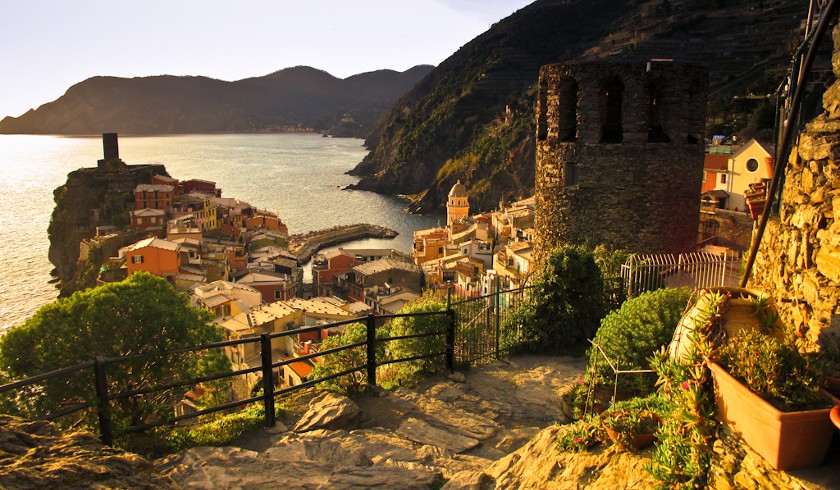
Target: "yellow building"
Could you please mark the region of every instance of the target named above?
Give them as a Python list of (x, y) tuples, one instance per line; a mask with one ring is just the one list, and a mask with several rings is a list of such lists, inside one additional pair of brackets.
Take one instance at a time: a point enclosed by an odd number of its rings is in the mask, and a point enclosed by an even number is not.
[(448, 195), (447, 208), (447, 226), (451, 231), (453, 228), (453, 224), (469, 216), (469, 208), (468, 193), (466, 187), (458, 180), (452, 187)]

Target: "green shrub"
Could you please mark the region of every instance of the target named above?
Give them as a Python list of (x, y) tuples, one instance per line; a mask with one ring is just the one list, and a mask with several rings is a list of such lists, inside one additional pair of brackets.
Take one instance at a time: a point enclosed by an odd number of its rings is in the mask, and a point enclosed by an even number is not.
[[(386, 349), (388, 359), (394, 360), (439, 353), (445, 350), (445, 334), (388, 341)], [(392, 320), (389, 326), (390, 335), (395, 337), (446, 331), (450, 319), (445, 315), (429, 315), (413, 317), (399, 317)], [(388, 381), (397, 384), (414, 381), (421, 373), (437, 371), (446, 367), (442, 356), (435, 356), (430, 358), (394, 363), (391, 368)], [(416, 299), (402, 308), (399, 313), (441, 312), (446, 310), (446, 304), (444, 300), (430, 292)]]
[[(610, 313), (603, 319), (594, 339), (614, 365), (621, 370), (642, 370), (649, 369), (649, 358), (663, 346), (669, 343), (684, 311), (691, 293), (686, 287), (677, 289), (661, 289), (649, 292), (628, 300), (617, 310)], [(586, 377), (587, 385), (592, 382), (613, 384), (614, 380), (614, 372), (594, 347), (589, 349), (589, 364)], [(635, 395), (643, 395), (653, 391), (656, 379), (655, 375), (630, 374), (619, 376), (620, 389), (629, 391)]]
[[(360, 392), (367, 379), (367, 372), (364, 368), (367, 364), (367, 347), (363, 345), (328, 354), (321, 357), (321, 361), (316, 364), (309, 378), (315, 380), (355, 368), (362, 368), (351, 373), (324, 382), (319, 385), (322, 389), (338, 393), (351, 395)], [(367, 337), (367, 326), (358, 322), (346, 326), (343, 334), (330, 336), (322, 343), (320, 350), (324, 351), (338, 347), (366, 341)], [(384, 353), (384, 347), (380, 342), (377, 346), (377, 359), (383, 359)], [(379, 328), (376, 334), (378, 339), (387, 335), (385, 329)]]
[(264, 407), (260, 404), (255, 404), (243, 411), (224, 416), (211, 422), (182, 428), (166, 429), (163, 438), (169, 443), (171, 452), (175, 452), (198, 446), (224, 446), (244, 434), (258, 427), (264, 423)]
[(530, 293), (531, 307), (522, 318), (522, 331), (523, 339), (529, 348), (536, 351), (556, 351), (568, 347), (582, 344), (586, 340), (592, 338), (604, 313), (603, 282), (601, 273), (594, 259), (593, 253), (582, 247), (562, 247), (556, 249), (549, 254), (542, 265), (542, 271)]

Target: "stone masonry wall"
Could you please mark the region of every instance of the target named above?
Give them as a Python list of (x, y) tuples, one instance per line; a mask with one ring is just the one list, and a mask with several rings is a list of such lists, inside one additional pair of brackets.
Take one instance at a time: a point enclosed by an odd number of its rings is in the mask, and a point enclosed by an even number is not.
[[(840, 343), (840, 121), (840, 81), (835, 81), (823, 96), (823, 113), (807, 124), (789, 158), (779, 216), (771, 219), (764, 234), (750, 281), (751, 287), (766, 290), (774, 295), (784, 322), (820, 345)], [(840, 28), (834, 27), (834, 52), (832, 63), (835, 75), (840, 77)]]
[(653, 62), (645, 64), (571, 63), (543, 66), (540, 73), (540, 91), (537, 104), (537, 143), (535, 245), (537, 259), (560, 244), (606, 244), (634, 252), (647, 253), (682, 252), (690, 250), (696, 244), (699, 219), (698, 190), (702, 180), (705, 107), (708, 78), (703, 68), (668, 62)]

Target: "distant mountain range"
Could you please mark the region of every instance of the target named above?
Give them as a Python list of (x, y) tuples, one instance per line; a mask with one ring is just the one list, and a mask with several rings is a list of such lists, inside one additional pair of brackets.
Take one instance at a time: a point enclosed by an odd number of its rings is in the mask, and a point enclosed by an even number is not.
[[(474, 210), (492, 210), (501, 199), (516, 199), (533, 193), (535, 167), (534, 114), (539, 66), (566, 61), (593, 61), (640, 63), (656, 58), (701, 64), (709, 69), (710, 81), (708, 130), (730, 135), (754, 124), (754, 132), (773, 124), (773, 102), (760, 97), (773, 92), (784, 78), (793, 52), (802, 40), (808, 3), (800, 0), (538, 0), (497, 23), (449, 57), (395, 104), (366, 140), (371, 152), (351, 173), (363, 178), (354, 188), (411, 197), (414, 211), (429, 212), (445, 204), (447, 192), (459, 178), (470, 190), (470, 200)], [(750, 95), (736, 100), (733, 95)]]
[(432, 70), (433, 66), (421, 65), (402, 72), (381, 70), (339, 79), (324, 71), (302, 66), (282, 70), (265, 76), (229, 82), (198, 76), (159, 76), (131, 78), (93, 77), (70, 87), (64, 95), (18, 117), (7, 117), (0, 121), (0, 133), (51, 134), (93, 134), (105, 132), (145, 134), (282, 131), (310, 129), (333, 132), (338, 135), (364, 137), (373, 122), (401, 96)]

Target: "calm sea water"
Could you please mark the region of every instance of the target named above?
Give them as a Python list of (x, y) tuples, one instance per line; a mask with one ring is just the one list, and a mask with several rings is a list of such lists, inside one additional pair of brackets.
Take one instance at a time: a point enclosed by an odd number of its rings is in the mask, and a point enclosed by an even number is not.
[[(197, 178), (214, 181), (222, 188), (224, 197), (234, 197), (260, 208), (278, 212), (292, 234), (338, 225), (366, 222), (393, 228), (401, 234), (394, 240), (363, 240), (343, 245), (349, 247), (392, 247), (408, 252), (411, 247), (412, 231), (433, 226), (438, 218), (412, 215), (405, 212), (402, 200), (366, 192), (341, 190), (358, 179), (344, 174), (366, 155), (361, 140), (324, 138), (319, 135), (284, 134), (226, 134), (141, 137), (120, 136), (120, 157), (128, 164), (163, 163), (171, 176), (182, 180)], [(54, 204), (52, 190), (65, 183), (68, 172), (83, 167), (93, 167), (102, 156), (101, 137), (62, 137), (19, 135), (0, 135), (0, 242), (0, 266), (4, 271), (0, 286), (0, 329), (19, 324), (43, 305), (58, 296), (55, 287), (48, 283), (53, 265), (49, 262), (47, 229)]]

